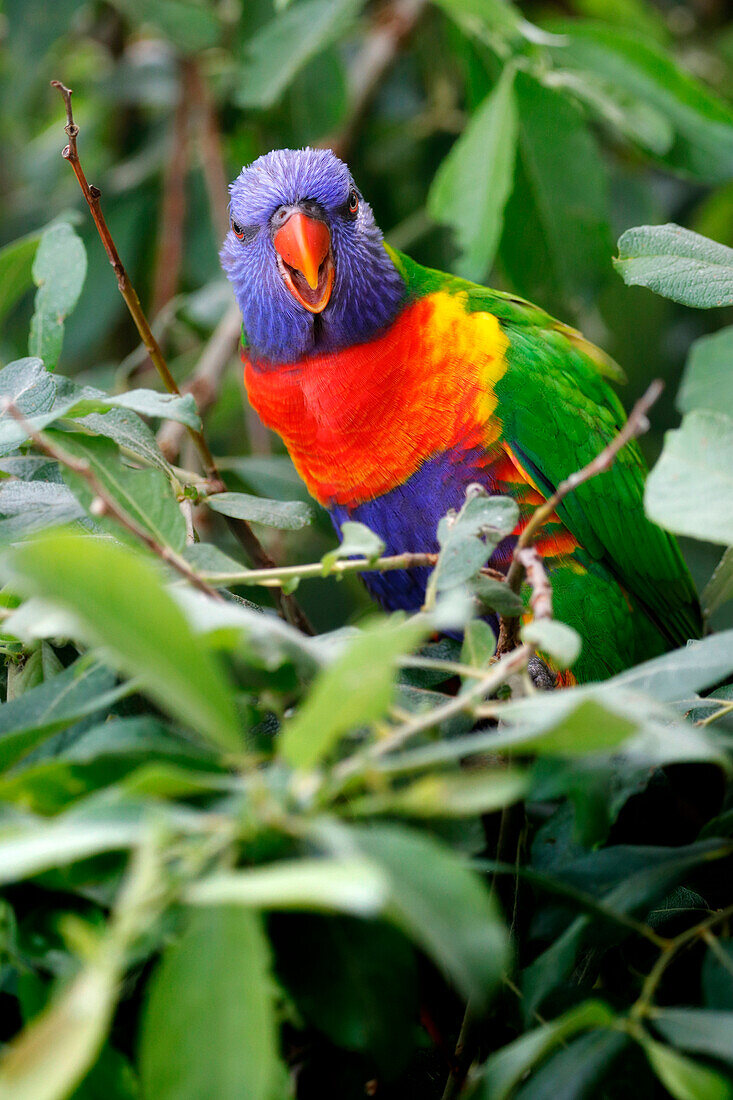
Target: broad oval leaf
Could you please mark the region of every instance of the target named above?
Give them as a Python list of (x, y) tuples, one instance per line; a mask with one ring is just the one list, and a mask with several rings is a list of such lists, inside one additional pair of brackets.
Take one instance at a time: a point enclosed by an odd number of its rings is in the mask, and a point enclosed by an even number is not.
[(509, 963), (508, 936), (491, 897), (482, 880), (465, 866), (461, 858), (443, 843), (402, 826), (383, 825), (350, 830), (356, 846), (385, 871), (391, 889), (386, 912), (403, 931), (425, 950), (465, 996), (479, 1005), (485, 1005)]
[(241, 736), (231, 688), (206, 644), (194, 633), (182, 611), (165, 588), (161, 575), (145, 557), (109, 540), (58, 533), (14, 549), (8, 560), (16, 586), (23, 591), (42, 596), (72, 615), (82, 638), (105, 651), (116, 666), (135, 678), (164, 710), (218, 745), (235, 751), (241, 747)]
[(29, 336), (29, 354), (40, 356), (48, 370), (54, 370), (61, 351), (63, 335), (63, 322), (77, 303), (85, 279), (87, 266), (86, 251), (80, 238), (68, 223), (62, 222), (51, 226), (43, 233), (35, 255), (32, 272), (34, 281), (38, 288)]
[(240, 107), (266, 108), (275, 104), (297, 73), (319, 52), (327, 47), (345, 30), (361, 8), (363, 0), (306, 0), (306, 2), (287, 7), (253, 36), (247, 44), (242, 69), (243, 74), (235, 94), (236, 101)]
[(258, 915), (233, 905), (192, 910), (188, 926), (181, 938), (168, 949), (152, 978), (144, 1011), (140, 1044), (140, 1070), (145, 1095), (160, 1100), (272, 1100), (278, 1065), (274, 999), (275, 987), (270, 974), (269, 949)]
[(733, 303), (733, 249), (672, 223), (663, 225), (634, 227), (623, 233), (618, 242), (618, 257), (612, 262), (626, 284), (644, 286), (665, 297), (682, 304), (699, 308), (721, 307)]
[(225, 515), (285, 530), (299, 530), (311, 523), (313, 513), (309, 505), (300, 501), (284, 501), (264, 499), (244, 493), (226, 491), (206, 497), (206, 502), (213, 510)]
[(454, 229), (461, 252), (458, 269), (464, 277), (478, 281), (486, 275), (492, 265), (501, 235), (504, 206), (511, 189), (518, 131), (518, 116), (514, 88), (514, 68), (507, 64), (496, 87), (474, 114), (437, 172), (428, 195), (428, 212), (436, 221), (449, 225)]
[(685, 415), (681, 427), (667, 432), (661, 457), (650, 473), (645, 487), (644, 502), (647, 515), (661, 526), (676, 533), (728, 546), (733, 544), (733, 509), (729, 506), (733, 496), (733, 418), (722, 412), (695, 410)]
[(340, 737), (348, 731), (369, 725), (385, 716), (394, 693), (396, 674), (395, 659), (413, 648), (428, 630), (427, 621), (416, 618), (406, 620), (397, 618), (377, 620), (351, 639), (343, 651), (317, 678), (309, 694), (293, 717), (285, 723), (279, 741), (280, 754), (294, 767), (310, 768), (316, 765), (330, 753)]
[(703, 409), (715, 412), (722, 410), (733, 410), (733, 325), (701, 338), (692, 345), (676, 401), (678, 409), (683, 413), (696, 409)]

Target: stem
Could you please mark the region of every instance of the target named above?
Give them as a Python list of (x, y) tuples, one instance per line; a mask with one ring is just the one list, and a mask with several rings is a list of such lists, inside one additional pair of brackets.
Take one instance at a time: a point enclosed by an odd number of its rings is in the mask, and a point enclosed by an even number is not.
[(657, 988), (660, 983), (665, 971), (679, 951), (699, 937), (705, 937), (705, 933), (712, 927), (733, 915), (733, 904), (711, 915), (702, 921), (681, 933), (668, 943), (660, 955), (645, 980), (639, 997), (632, 1007), (630, 1014), (631, 1018), (637, 1020), (648, 1014), (652, 1006), (652, 1001)]
[(406, 552), (402, 554), (372, 560), (363, 558), (338, 561), (327, 569), (319, 562), (300, 565), (236, 571), (219, 574), (209, 574), (210, 579), (218, 584), (238, 584), (274, 587), (294, 580), (373, 571), (382, 572), (430, 566), (434, 565), (437, 559), (437, 554)]
[[(65, 101), (67, 121), (65, 128), (69, 141), (62, 154), (72, 166), (106, 252), (117, 278), (118, 286), (141, 338), (167, 390), (178, 395), (180, 390), (170, 371), (121, 260), (101, 210), (99, 189), (88, 184), (78, 155), (77, 140), (79, 129), (73, 118), (71, 101), (72, 91), (55, 79), (50, 84), (59, 90)], [(260, 567), (270, 567), (274, 564), (255, 534), (246, 522), (232, 517), (225, 517), (228, 526), (252, 561)], [(207, 478), (223, 490), (225, 487), (207, 442), (199, 429), (187, 428), (188, 433), (200, 457)], [(292, 597), (279, 594), (278, 601), (282, 615), (306, 633), (314, 633), (307, 618)]]

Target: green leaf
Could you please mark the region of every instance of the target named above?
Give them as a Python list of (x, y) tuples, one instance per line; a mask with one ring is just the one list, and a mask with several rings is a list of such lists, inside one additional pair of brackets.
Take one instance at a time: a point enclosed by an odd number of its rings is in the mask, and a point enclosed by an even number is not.
[(85, 279), (87, 266), (86, 251), (80, 238), (67, 222), (51, 225), (43, 234), (35, 254), (32, 271), (34, 281), (38, 288), (35, 301), (35, 311), (31, 321), (29, 341), (29, 354), (41, 358), (49, 371), (54, 370), (61, 352), (64, 320), (77, 303)]
[(733, 547), (728, 547), (725, 551), (703, 591), (701, 597), (701, 604), (705, 617), (709, 616), (727, 601), (733, 599)]
[[(56, 384), (54, 378), (45, 369), (41, 360), (35, 357), (28, 357), (10, 363), (0, 371), (0, 398), (11, 402), (28, 418), (47, 412), (53, 404), (56, 392)], [(18, 441), (25, 438), (25, 434), (5, 407), (0, 407), (0, 455), (7, 455), (16, 448)], [(6, 434), (10, 441), (3, 441)]]
[(81, 393), (81, 399), (71, 412), (63, 415), (83, 416), (90, 412), (105, 412), (110, 408), (128, 409), (141, 415), (177, 421), (195, 430), (201, 430), (201, 421), (198, 414), (195, 400), (192, 394), (170, 394), (148, 389), (135, 389), (122, 394), (91, 396), (90, 391), (85, 388)]
[(479, 1094), (481, 1100), (506, 1100), (528, 1072), (558, 1047), (579, 1033), (591, 1029), (608, 1028), (613, 1024), (615, 1017), (611, 1009), (601, 1001), (591, 1000), (576, 1006), (554, 1020), (526, 1033), (491, 1055), (483, 1068), (481, 1076), (483, 1087)]
[(197, 2), (189, 0), (113, 0), (114, 5), (125, 14), (142, 23), (151, 23), (161, 30), (164, 37), (185, 54), (195, 53), (216, 45), (221, 36), (222, 27), (216, 12)]
[(656, 1008), (652, 1015), (654, 1026), (670, 1044), (681, 1049), (704, 1054), (733, 1063), (733, 1011), (716, 1011), (705, 1008)]
[(350, 830), (358, 848), (383, 869), (389, 880), (391, 893), (386, 914), (431, 957), (464, 995), (478, 1006), (484, 1005), (500, 980), (509, 962), (508, 938), (492, 899), (480, 878), (466, 868), (459, 856), (441, 842), (401, 826), (381, 825)]
[[(566, 96), (544, 86), (528, 74), (520, 72), (515, 80), (520, 122), (520, 170), (514, 192), (506, 210), (506, 227), (502, 243), (502, 261), (520, 291), (547, 285), (556, 296), (559, 291), (567, 297), (588, 296), (607, 279), (612, 246), (609, 224), (608, 184), (604, 164), (595, 140), (580, 111)], [(532, 250), (526, 256), (528, 232), (541, 237), (542, 251)], [(583, 165), (583, 171), (567, 173), (568, 164)]]
[(6, 827), (0, 830), (0, 883), (16, 882), (56, 868), (106, 852), (121, 851), (135, 846), (141, 841), (143, 834), (139, 821), (123, 819), (119, 816), (103, 820), (76, 820), (70, 815), (60, 815), (48, 822), (35, 820), (22, 826)]
[(73, 665), (0, 708), (0, 768), (4, 769), (17, 761), (50, 734), (63, 730), (81, 718), (102, 711), (132, 690), (128, 684), (115, 687), (115, 676), (104, 665), (81, 658)]
[(0, 249), (0, 324), (4, 321), (5, 317), (32, 284), (32, 266), (40, 237), (40, 233), (34, 233), (9, 243)]
[(522, 627), (521, 634), (522, 640), (535, 646), (550, 657), (561, 668), (569, 668), (573, 665), (580, 653), (582, 645), (581, 638), (574, 629), (561, 622), (551, 619), (536, 619)]
[[(65, 378), (52, 379), (54, 390), (54, 401), (48, 410), (34, 416), (26, 416), (32, 429), (39, 432), (55, 421), (65, 419), (82, 419), (87, 427), (92, 419), (91, 414), (99, 413), (107, 415), (96, 418), (97, 434), (114, 436), (113, 431), (105, 431), (106, 423), (113, 424), (113, 420), (108, 420), (110, 411), (117, 409), (135, 411), (142, 414), (179, 421), (195, 429), (200, 429), (201, 425), (192, 395), (165, 394), (150, 390), (134, 390), (118, 396), (109, 396), (90, 387), (79, 387)], [(27, 429), (11, 417), (1, 424), (0, 445), (11, 443), (17, 445), (28, 437)]]
[(285, 501), (271, 500), (236, 492), (222, 492), (207, 497), (206, 502), (213, 510), (222, 514), (284, 530), (299, 530), (311, 523), (313, 514), (309, 505), (299, 501)]
[(716, 939), (707, 948), (702, 968), (702, 986), (705, 1004), (710, 1008), (733, 1011), (733, 942), (729, 939)]
[(438, 524), (437, 535), (441, 550), (430, 584), (439, 592), (461, 585), (478, 573), (502, 539), (512, 532), (517, 522), (519, 514), (517, 505), (510, 497), (490, 496), (483, 491), (468, 496), (466, 502), (457, 514), (443, 517)]
[[(111, 440), (86, 436), (79, 433), (59, 433), (51, 430), (47, 437), (76, 458), (86, 462), (106, 492), (130, 519), (145, 530), (160, 545), (180, 552), (186, 544), (185, 521), (169, 481), (162, 471), (155, 469), (136, 470), (122, 464), (117, 446)], [(78, 500), (89, 511), (96, 495), (87, 481), (77, 472), (64, 468), (63, 477)], [(118, 521), (110, 517), (104, 524), (116, 534), (122, 533)]]
[[(678, 848), (669, 849), (654, 847), (637, 851), (626, 846), (600, 851), (579, 861), (573, 873), (570, 868), (565, 868), (565, 877), (572, 884), (593, 892), (605, 910), (621, 915), (645, 915), (652, 903), (667, 894), (687, 872), (703, 863), (730, 855), (730, 846), (718, 840), (709, 840)], [(591, 927), (591, 916), (585, 914), (576, 918), (556, 940), (523, 971), (521, 984), (525, 994), (524, 1011), (527, 1016), (540, 1006), (553, 989), (565, 982), (573, 967)], [(619, 941), (630, 933), (617, 925), (616, 935)], [(603, 934), (608, 939), (608, 930)]]
[(243, 74), (235, 93), (235, 100), (239, 107), (267, 108), (276, 103), (295, 76), (311, 59), (342, 35), (351, 23), (362, 6), (363, 0), (307, 0), (287, 8), (255, 34), (247, 43), (243, 66)]
[(458, 270), (464, 277), (478, 281), (486, 275), (492, 265), (501, 235), (504, 206), (511, 189), (518, 131), (517, 107), (514, 92), (514, 68), (507, 64), (495, 89), (471, 117), (467, 126), (439, 168), (429, 191), (427, 205), (430, 216), (454, 229), (461, 252)]
[(6, 1047), (0, 1066), (0, 1100), (64, 1100), (94, 1061), (108, 1031), (118, 991), (121, 963), (119, 953), (108, 950), (99, 953), (100, 957), (87, 965), (51, 1005), (32, 1021), (28, 1028)]
[(279, 749), (282, 756), (292, 767), (311, 768), (319, 764), (332, 750), (340, 737), (348, 731), (371, 725), (386, 715), (395, 690), (396, 658), (412, 649), (427, 632), (426, 621), (415, 618), (407, 620), (396, 617), (374, 621), (350, 641), (342, 653), (317, 677), (309, 694), (301, 704), (295, 716), (285, 723), (279, 741)]
[(352, 801), (349, 806), (349, 814), (399, 814), (417, 818), (458, 818), (490, 813), (521, 800), (528, 788), (528, 779), (525, 773), (516, 768), (482, 768), (467, 774), (431, 774), (388, 793), (371, 795)]
[(187, 544), (184, 549), (183, 554), (185, 559), (200, 575), (216, 580), (221, 577), (241, 574), (246, 568), (242, 563), (235, 560), (211, 543), (203, 542)]
[(341, 541), (338, 547), (326, 553), (321, 559), (324, 569), (324, 575), (328, 575), (337, 561), (352, 557), (364, 557), (370, 562), (376, 561), (383, 553), (385, 549), (385, 543), (370, 528), (363, 524), (355, 521), (344, 521), (341, 525)]
[(496, 648), (496, 639), (490, 625), (482, 620), (473, 620), (466, 624), (461, 655), (461, 661), (476, 668), (485, 668), (494, 655)]
[(194, 911), (181, 939), (167, 950), (150, 983), (140, 1039), (140, 1070), (144, 1094), (156, 1100), (225, 1100), (272, 1100), (278, 1065), (274, 995), (275, 989), (270, 973), (269, 949), (257, 915), (242, 908), (222, 906)]
[(417, 974), (414, 951), (405, 937), (390, 925), (345, 917), (301, 916), (275, 919), (270, 928), (275, 940), (278, 977), (294, 998), (300, 1013), (339, 1047), (352, 1051), (369, 1052), (390, 1079), (402, 1069), (414, 1046), (414, 1021), (418, 1015)]
[(594, 1030), (570, 1041), (568, 1046), (555, 1052), (549, 1059), (516, 1094), (516, 1100), (552, 1100), (559, 1095), (565, 1100), (584, 1100), (593, 1095), (592, 1086), (602, 1087), (601, 1076), (629, 1042), (629, 1037), (621, 1031)]
[(706, 182), (727, 182), (733, 171), (733, 115), (727, 104), (678, 67), (668, 53), (642, 39), (636, 28), (628, 31), (602, 24), (576, 21), (551, 21), (549, 29), (567, 37), (553, 52), (554, 60), (562, 66), (570, 66), (609, 80), (618, 88), (665, 115), (674, 128), (676, 139), (671, 148), (660, 159), (672, 169)]
[(80, 634), (91, 644), (102, 647), (117, 667), (135, 678), (163, 709), (218, 745), (235, 751), (241, 747), (241, 737), (231, 688), (211, 653), (194, 633), (181, 610), (164, 587), (160, 574), (147, 560), (116, 543), (58, 533), (15, 549), (9, 562), (18, 588), (44, 597), (71, 614), (78, 623)]
[(470, 583), (471, 590), (486, 608), (504, 616), (514, 616), (521, 615), (525, 609), (521, 597), (514, 593), (507, 584), (493, 577), (480, 575), (473, 578)]
[(662, 455), (650, 474), (645, 487), (644, 503), (647, 516), (661, 526), (676, 533), (728, 546), (733, 544), (733, 511), (725, 504), (733, 498), (733, 418), (723, 413), (696, 410), (686, 415), (679, 429), (666, 432)]
[(606, 683), (609, 690), (620, 688), (650, 695), (656, 700), (667, 701), (686, 698), (726, 678), (733, 670), (733, 630), (727, 630), (710, 636), (646, 662), (615, 677)]
[(543, 77), (550, 87), (566, 90), (581, 100), (599, 120), (611, 127), (629, 141), (656, 155), (662, 155), (668, 152), (674, 141), (675, 136), (672, 124), (662, 112), (608, 79), (594, 73), (553, 70)]
[[(712, 334), (700, 338), (692, 345), (676, 400), (677, 407), (684, 413), (697, 408), (715, 412), (733, 408), (733, 325)], [(731, 271), (733, 287), (733, 265)]]
[(47, 481), (35, 481), (27, 482), (11, 480), (0, 485), (0, 542), (10, 541), (40, 530), (72, 522), (86, 516), (86, 512), (72, 492), (65, 485)]
[(503, 55), (506, 49), (504, 43), (522, 38), (539, 45), (546, 45), (555, 42), (555, 36), (547, 33), (524, 18), (516, 6), (508, 0), (433, 0), (436, 5), (444, 10), (466, 33), (486, 42)]
[(642, 1044), (651, 1066), (660, 1081), (675, 1100), (729, 1100), (732, 1094), (731, 1084), (717, 1072), (686, 1057), (669, 1047), (645, 1037)]
[(387, 896), (387, 883), (380, 869), (366, 859), (357, 858), (281, 860), (268, 866), (239, 871), (217, 873), (201, 880), (187, 891), (186, 902), (196, 905), (234, 905), (277, 910), (297, 909), (347, 912), (357, 915), (374, 915), (382, 910)]
[(635, 227), (623, 233), (618, 242), (619, 256), (612, 261), (626, 284), (644, 286), (665, 297), (682, 304), (699, 308), (711, 308), (733, 304), (733, 250), (725, 246), (675, 224), (669, 223), (664, 225)]

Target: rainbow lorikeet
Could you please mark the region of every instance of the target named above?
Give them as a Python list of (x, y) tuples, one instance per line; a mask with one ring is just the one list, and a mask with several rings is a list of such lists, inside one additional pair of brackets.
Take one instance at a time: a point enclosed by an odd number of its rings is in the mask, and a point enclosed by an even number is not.
[[(460, 509), (470, 482), (518, 500), (522, 524), (564, 477), (592, 460), (625, 421), (622, 406), (603, 376), (619, 369), (575, 331), (524, 300), (419, 265), (386, 245), (372, 213), (343, 162), (328, 150), (274, 150), (244, 169), (231, 187), (231, 227), (220, 254), (243, 315), (245, 382), (249, 399), (265, 424), (279, 433), (311, 494), (328, 509), (337, 528), (347, 517), (365, 523), (382, 537), (389, 553), (437, 550), (437, 521), (450, 509)], [(645, 466), (637, 445), (624, 447), (612, 469), (583, 484), (563, 502), (537, 545), (551, 574), (556, 617), (579, 630), (584, 647), (572, 671), (578, 682), (602, 678), (700, 635), (700, 614), (692, 582), (674, 538), (645, 519), (642, 502)], [(389, 609), (421, 607), (428, 570), (367, 574), (368, 588)], [(489, 565), (505, 572), (517, 534), (500, 544)]]

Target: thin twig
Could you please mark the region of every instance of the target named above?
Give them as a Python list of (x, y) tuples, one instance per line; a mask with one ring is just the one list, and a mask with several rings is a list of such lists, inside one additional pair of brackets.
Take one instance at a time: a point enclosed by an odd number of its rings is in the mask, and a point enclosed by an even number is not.
[(364, 558), (337, 561), (326, 569), (322, 562), (264, 569), (234, 571), (230, 573), (210, 574), (210, 578), (218, 584), (238, 584), (276, 587), (297, 580), (343, 574), (355, 572), (359, 573), (372, 571), (381, 572), (433, 566), (437, 560), (438, 554), (405, 552), (405, 553), (372, 560)]
[[(73, 118), (71, 101), (72, 91), (59, 81), (55, 80), (50, 83), (59, 90), (65, 101), (67, 121), (65, 129), (69, 142), (62, 154), (71, 164), (91, 213), (108, 257), (117, 277), (118, 286), (142, 340), (167, 390), (176, 394), (180, 393), (142, 308), (137, 294), (130, 282), (102, 213), (100, 203), (101, 193), (99, 189), (88, 184), (78, 155), (77, 140), (79, 129)], [(268, 568), (275, 565), (246, 521), (226, 516), (227, 524), (251, 560), (258, 566)], [(207, 478), (221, 489), (225, 488), (214, 459), (202, 432), (188, 427), (188, 433), (201, 459)], [(277, 597), (280, 610), (283, 616), (306, 633), (314, 633), (310, 623), (292, 596), (279, 593)]]
[[(519, 593), (526, 569), (521, 560), (521, 552), (529, 547), (544, 524), (552, 519), (557, 508), (568, 495), (588, 480), (610, 469), (624, 446), (650, 429), (647, 413), (662, 393), (665, 384), (660, 380), (655, 380), (634, 406), (625, 424), (607, 446), (589, 463), (581, 469), (572, 473), (560, 483), (557, 489), (545, 503), (537, 507), (518, 538), (512, 561), (506, 576), (506, 582), (514, 593)], [(516, 643), (517, 621), (501, 617), (498, 652), (505, 653)]]
[(630, 1017), (638, 1020), (652, 1011), (652, 1002), (657, 988), (667, 968), (679, 951), (700, 937), (704, 937), (705, 932), (717, 924), (733, 916), (733, 904), (711, 914), (701, 922), (687, 929), (669, 942), (663, 950), (645, 980), (639, 997), (632, 1007)]
[(553, 617), (552, 592), (551, 585), (541, 557), (534, 547), (526, 547), (518, 550), (517, 557), (525, 572), (532, 591), (530, 599), (530, 605), (535, 619), (548, 619)]
[(491, 666), (482, 677), (459, 694), (427, 712), (414, 717), (365, 749), (343, 760), (334, 768), (333, 775), (338, 782), (342, 782), (358, 772), (372, 761), (400, 747), (416, 734), (424, 732), (461, 713), (472, 708), (475, 703), (497, 689), (512, 675), (524, 666), (534, 651), (530, 644), (522, 644)]
[(12, 401), (5, 399), (1, 407), (13, 417), (38, 449), (84, 479), (91, 489), (94, 495), (90, 510), (95, 519), (109, 514), (160, 558), (169, 564), (193, 586), (215, 600), (220, 601), (224, 598), (194, 571), (183, 557), (170, 548), (160, 543), (141, 525), (126, 512), (109, 492), (88, 461), (78, 458), (51, 441), (47, 436), (36, 430), (19, 409)]

